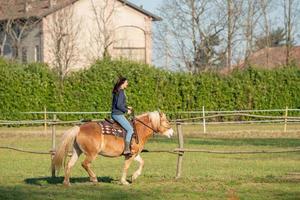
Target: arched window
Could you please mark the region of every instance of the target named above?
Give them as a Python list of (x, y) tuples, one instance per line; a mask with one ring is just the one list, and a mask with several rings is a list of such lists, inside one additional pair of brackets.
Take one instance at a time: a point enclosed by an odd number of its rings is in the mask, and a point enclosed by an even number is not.
[(115, 35), (114, 50), (114, 54), (113, 56), (117, 58), (126, 58), (130, 60), (140, 61), (141, 62), (145, 63), (146, 61), (146, 44), (145, 31), (142, 29), (138, 27), (134, 26), (121, 26), (116, 29)]

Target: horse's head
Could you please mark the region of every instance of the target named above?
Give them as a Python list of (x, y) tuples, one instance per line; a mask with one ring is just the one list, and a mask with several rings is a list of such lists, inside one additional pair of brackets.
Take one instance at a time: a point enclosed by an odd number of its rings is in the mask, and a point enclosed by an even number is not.
[(171, 126), (170, 127), (170, 123), (167, 118), (165, 114), (161, 112), (156, 111), (154, 112), (149, 113), (149, 116), (153, 127), (155, 131), (159, 133), (168, 137), (169, 138), (174, 135), (173, 134), (174, 132)]

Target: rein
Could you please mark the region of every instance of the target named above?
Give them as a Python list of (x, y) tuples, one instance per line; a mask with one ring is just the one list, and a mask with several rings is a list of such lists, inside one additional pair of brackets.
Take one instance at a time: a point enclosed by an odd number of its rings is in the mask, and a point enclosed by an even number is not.
[(132, 110), (133, 121), (137, 121), (144, 125), (145, 126), (150, 129), (154, 132), (154, 134), (158, 132), (155, 130), (150, 126), (146, 124), (142, 121), (135, 117), (134, 110)]
[(157, 133), (157, 131), (153, 129), (153, 128), (146, 124), (142, 121), (135, 117), (132, 119), (135, 120), (141, 123), (145, 126), (150, 129), (155, 133)]
[[(142, 121), (139, 119), (135, 117), (134, 111), (132, 111), (133, 121), (137, 121), (144, 125), (145, 126), (150, 129), (155, 133), (153, 134), (155, 134), (159, 133), (150, 126), (146, 124)], [(170, 128), (168, 127), (166, 127), (162, 125), (159, 125), (164, 127), (168, 129)]]

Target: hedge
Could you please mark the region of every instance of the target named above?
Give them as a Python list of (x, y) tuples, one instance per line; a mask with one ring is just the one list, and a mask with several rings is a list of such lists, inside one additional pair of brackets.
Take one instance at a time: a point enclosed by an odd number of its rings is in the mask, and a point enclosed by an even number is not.
[[(43, 111), (45, 106), (48, 111), (109, 111), (111, 104), (111, 93), (113, 85), (119, 75), (126, 76), (129, 81), (129, 86), (126, 92), (128, 99), (128, 104), (133, 106), (137, 112), (151, 111), (160, 109), (169, 112), (202, 110), (203, 105), (208, 110), (227, 110), (260, 109), (291, 108), (300, 108), (300, 69), (294, 66), (287, 67), (271, 70), (264, 70), (251, 67), (243, 71), (238, 70), (227, 76), (211, 72), (207, 72), (195, 75), (184, 72), (173, 72), (160, 69), (150, 66), (127, 61), (116, 61), (104, 60), (96, 62), (88, 69), (72, 73), (64, 81), (61, 86), (59, 77), (45, 65), (36, 63), (24, 65), (2, 59), (0, 59), (0, 119), (28, 119), (35, 118), (39, 116), (22, 114), (22, 112), (35, 111)], [(68, 119), (78, 118), (78, 116), (69, 116)], [(83, 117), (95, 117), (93, 116), (79, 116)]]

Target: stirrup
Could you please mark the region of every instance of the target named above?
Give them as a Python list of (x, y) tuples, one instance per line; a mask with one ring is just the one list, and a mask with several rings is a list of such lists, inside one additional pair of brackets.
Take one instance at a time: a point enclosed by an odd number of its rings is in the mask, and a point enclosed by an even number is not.
[(124, 150), (123, 155), (132, 155), (131, 150), (129, 151), (125, 151)]

